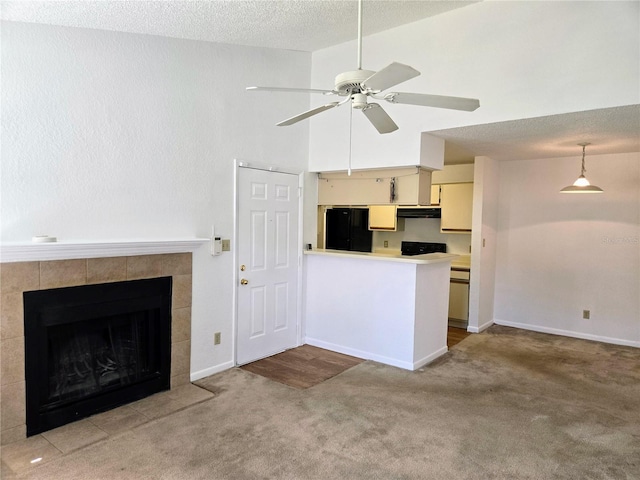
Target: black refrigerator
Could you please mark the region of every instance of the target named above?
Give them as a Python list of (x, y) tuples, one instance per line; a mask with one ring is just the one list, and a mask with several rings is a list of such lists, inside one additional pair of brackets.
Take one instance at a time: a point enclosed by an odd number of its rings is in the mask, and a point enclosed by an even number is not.
[(326, 210), (326, 227), (325, 248), (328, 249), (371, 252), (372, 248), (372, 232), (368, 228), (368, 209), (360, 208), (335, 208)]

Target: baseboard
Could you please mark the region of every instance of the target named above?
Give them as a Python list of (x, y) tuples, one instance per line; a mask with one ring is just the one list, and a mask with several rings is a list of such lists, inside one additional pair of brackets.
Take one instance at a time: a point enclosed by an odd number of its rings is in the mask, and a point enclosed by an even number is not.
[(307, 337), (304, 342), (310, 345), (367, 360), (371, 360), (388, 365), (408, 370), (415, 370), (431, 362), (442, 355), (448, 352), (448, 348), (446, 346), (427, 356), (413, 363), (360, 350), (351, 348), (312, 338)]
[(473, 326), (468, 326), (467, 328), (467, 332), (472, 333), (480, 333), (488, 328), (492, 325), (494, 324), (494, 320), (490, 320), (490, 321), (483, 324), (477, 327)]
[(570, 337), (619, 345), (640, 348), (640, 341), (633, 341), (585, 333), (540, 326), (495, 319), (494, 322), (498, 325), (545, 333)]
[(446, 346), (433, 353), (414, 363), (413, 370), (416, 370), (430, 363), (439, 357), (447, 353), (449, 348)]
[(212, 367), (195, 372), (191, 372), (190, 377), (191, 382), (207, 377), (211, 375), (216, 374), (234, 367), (235, 365), (233, 361), (229, 361)]
[(367, 360), (371, 360), (388, 365), (408, 370), (413, 370), (416, 368), (412, 362), (403, 361), (398, 359), (387, 357), (356, 349), (308, 337), (305, 338), (305, 343), (313, 346)]

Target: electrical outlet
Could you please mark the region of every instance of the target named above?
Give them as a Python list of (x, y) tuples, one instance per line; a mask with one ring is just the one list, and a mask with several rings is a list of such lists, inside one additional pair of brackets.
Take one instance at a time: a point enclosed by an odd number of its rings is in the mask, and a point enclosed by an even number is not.
[(228, 239), (222, 239), (222, 251), (230, 251), (230, 240)]
[(214, 335), (214, 345), (219, 345), (221, 342), (221, 332), (216, 332)]
[(590, 319), (590, 310), (583, 310), (583, 319)]
[(388, 248), (388, 242), (386, 239), (384, 242), (384, 248)]

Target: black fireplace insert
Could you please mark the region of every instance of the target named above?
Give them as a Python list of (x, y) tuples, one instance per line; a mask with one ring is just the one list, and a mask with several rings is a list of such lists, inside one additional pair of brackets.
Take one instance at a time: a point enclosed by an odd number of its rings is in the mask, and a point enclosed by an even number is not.
[(34, 435), (91, 415), (143, 398), (157, 392), (169, 389), (171, 352), (171, 301), (172, 277), (150, 279), (24, 292), (26, 404), (27, 436)]

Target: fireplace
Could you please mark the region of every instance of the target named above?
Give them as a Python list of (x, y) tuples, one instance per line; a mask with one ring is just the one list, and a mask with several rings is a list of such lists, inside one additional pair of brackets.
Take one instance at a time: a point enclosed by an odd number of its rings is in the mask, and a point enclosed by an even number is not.
[(172, 277), (156, 278), (24, 292), (26, 407), (26, 434), (31, 436), (170, 388), (171, 358), (171, 315)]
[(66, 244), (62, 243), (17, 245), (13, 246), (2, 245), (0, 269), (0, 350), (2, 354), (0, 374), (0, 439), (2, 446), (27, 438), (26, 423), (25, 341), (23, 296), (27, 292), (157, 278), (170, 276), (172, 280), (171, 295), (171, 342), (170, 383), (172, 388), (190, 383), (192, 276), (192, 251), (203, 243), (199, 240), (177, 240), (152, 242), (144, 241)]

